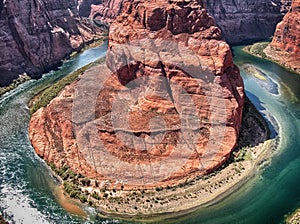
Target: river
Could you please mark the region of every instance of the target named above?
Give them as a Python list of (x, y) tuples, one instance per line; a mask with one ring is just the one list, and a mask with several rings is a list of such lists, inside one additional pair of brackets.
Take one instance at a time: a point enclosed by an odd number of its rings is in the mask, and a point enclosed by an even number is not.
[[(241, 73), (245, 81), (246, 93), (263, 115), (269, 120), (272, 131), (271, 138), (280, 136), (280, 143), (270, 163), (262, 168), (258, 169), (256, 177), (243, 186), (236, 192), (220, 202), (207, 208), (200, 209), (188, 215), (167, 221), (171, 223), (278, 223), (284, 222), (284, 215), (300, 207), (300, 112), (300, 76), (290, 72), (275, 64), (265, 60), (256, 58), (243, 52), (241, 46), (233, 48), (235, 56), (235, 62), (241, 69)], [(4, 211), (17, 223), (93, 223), (123, 223), (117, 220), (106, 220), (97, 218), (93, 209), (88, 207), (82, 207), (89, 214), (87, 219), (78, 217), (67, 212), (60, 206), (53, 190), (55, 182), (43, 161), (36, 156), (28, 138), (28, 123), (30, 118), (27, 104), (35, 92), (71, 72), (105, 55), (106, 45), (88, 50), (64, 63), (60, 69), (46, 74), (39, 80), (32, 80), (23, 84), (16, 89), (0, 98), (0, 211)], [(250, 66), (258, 71), (261, 75), (255, 76), (250, 74), (244, 66)]]

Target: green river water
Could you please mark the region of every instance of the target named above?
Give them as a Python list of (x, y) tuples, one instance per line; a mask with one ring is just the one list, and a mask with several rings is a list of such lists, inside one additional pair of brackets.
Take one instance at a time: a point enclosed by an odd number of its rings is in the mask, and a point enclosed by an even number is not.
[[(280, 143), (270, 163), (258, 169), (256, 176), (237, 191), (219, 203), (206, 208), (202, 208), (188, 215), (163, 222), (174, 223), (277, 223), (282, 223), (285, 215), (300, 207), (300, 83), (300, 75), (296, 75), (273, 63), (254, 57), (243, 52), (240, 47), (234, 47), (235, 62), (241, 69), (241, 73), (245, 81), (246, 93), (262, 114), (269, 122), (272, 131), (271, 138), (280, 137)], [(36, 156), (28, 138), (28, 123), (30, 118), (27, 103), (36, 91), (52, 83), (71, 72), (105, 55), (106, 45), (97, 48), (90, 49), (66, 62), (58, 71), (53, 71), (47, 74), (41, 79), (37, 81), (32, 80), (23, 84), (13, 91), (0, 98), (0, 211), (4, 212), (8, 220), (12, 220), (16, 223), (66, 223), (123, 223), (118, 220), (106, 220), (96, 217), (94, 209), (89, 207), (83, 207), (88, 215), (87, 220), (67, 213), (58, 203), (53, 193), (54, 180), (42, 160)], [(259, 71), (264, 77), (263, 81), (248, 73), (244, 66), (251, 66)]]

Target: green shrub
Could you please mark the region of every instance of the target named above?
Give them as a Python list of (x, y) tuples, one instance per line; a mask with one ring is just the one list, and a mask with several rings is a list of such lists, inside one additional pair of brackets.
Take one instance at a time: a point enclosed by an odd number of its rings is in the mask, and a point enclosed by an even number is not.
[(72, 190), (70, 193), (70, 197), (75, 198), (76, 198), (80, 195), (80, 191), (76, 190)]
[(83, 203), (87, 202), (87, 196), (83, 194), (79, 194), (81, 195), (78, 195), (78, 199)]
[(163, 189), (163, 187), (156, 187), (155, 190), (158, 191), (162, 191)]
[(80, 180), (83, 186), (90, 186), (91, 180), (88, 178), (84, 178)]
[(106, 194), (105, 192), (103, 195), (104, 198), (107, 198), (108, 196), (107, 192)]
[(269, 42), (258, 42), (260, 43), (256, 43), (252, 45), (250, 49), (250, 53), (257, 56), (265, 58), (267, 57), (265, 53), (264, 54), (264, 49), (268, 46)]
[(63, 184), (64, 186), (65, 191), (66, 191), (69, 195), (71, 191), (75, 190), (73, 185), (72, 185), (69, 183), (65, 181)]
[(36, 96), (34, 101), (30, 106), (30, 113), (31, 115), (37, 111), (39, 109), (48, 105), (52, 99), (54, 99), (65, 86), (69, 85), (75, 81), (79, 76), (81, 74), (88, 69), (104, 61), (103, 57), (102, 59), (100, 59), (95, 62), (89, 63), (88, 65), (84, 66), (81, 68), (68, 75), (52, 85), (41, 92)]
[(101, 198), (98, 193), (94, 192), (93, 192), (91, 196), (96, 199), (98, 200), (102, 199)]

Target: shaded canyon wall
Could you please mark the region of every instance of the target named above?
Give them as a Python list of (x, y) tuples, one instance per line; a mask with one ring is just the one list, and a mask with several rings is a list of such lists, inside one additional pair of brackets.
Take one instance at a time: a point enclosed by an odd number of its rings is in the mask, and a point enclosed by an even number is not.
[(57, 64), (74, 50), (78, 50), (88, 43), (99, 37), (100, 30), (83, 21), (79, 21), (78, 10), (77, 8), (78, 4), (76, 0), (67, 1), (67, 0), (60, 1), (52, 0), (8, 0), (10, 1), (0, 0), (0, 47), (1, 51), (0, 56), (0, 85), (7, 85), (21, 73), (25, 72), (32, 77), (38, 77), (44, 72), (50, 69)]

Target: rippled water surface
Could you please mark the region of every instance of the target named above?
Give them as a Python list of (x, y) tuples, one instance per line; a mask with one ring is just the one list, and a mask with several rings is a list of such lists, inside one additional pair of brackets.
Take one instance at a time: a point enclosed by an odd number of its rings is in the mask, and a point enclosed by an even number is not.
[[(241, 51), (241, 47), (234, 47), (235, 63), (240, 67), (245, 83), (247, 94), (261, 112), (270, 122), (272, 130), (272, 137), (279, 136), (281, 140), (279, 148), (270, 165), (262, 171), (258, 171), (257, 177), (245, 185), (238, 191), (219, 203), (210, 207), (201, 209), (184, 217), (169, 220), (170, 223), (281, 223), (285, 215), (300, 206), (300, 137), (300, 76), (287, 71), (279, 66), (270, 62), (250, 56)], [(0, 209), (10, 216), (17, 223), (110, 223), (121, 222), (114, 220), (102, 220), (95, 217), (94, 212), (91, 208), (83, 207), (89, 215), (88, 219), (79, 218), (66, 212), (57, 202), (53, 193), (54, 180), (42, 161), (35, 155), (28, 138), (28, 130), (29, 114), (27, 104), (32, 95), (41, 88), (50, 84), (59, 78), (105, 55), (106, 45), (102, 47), (88, 50), (65, 63), (59, 71), (54, 71), (47, 74), (40, 80), (27, 82), (12, 92), (0, 98)], [(251, 74), (252, 69), (244, 70), (246, 64), (258, 69), (260, 76)]]

